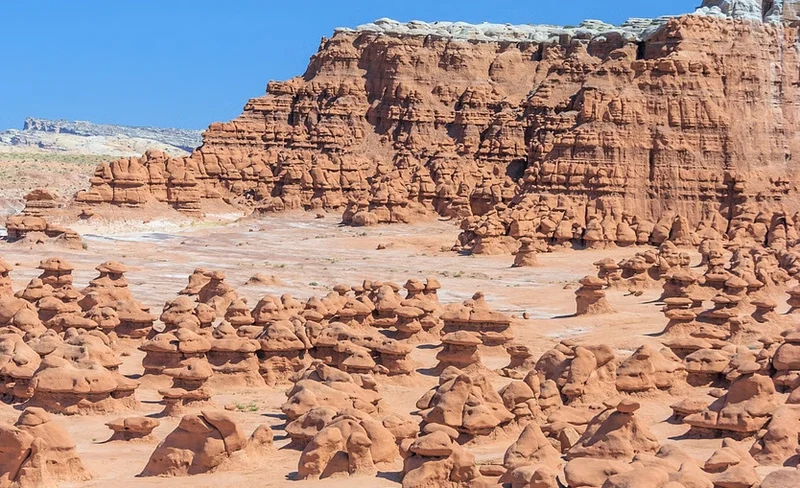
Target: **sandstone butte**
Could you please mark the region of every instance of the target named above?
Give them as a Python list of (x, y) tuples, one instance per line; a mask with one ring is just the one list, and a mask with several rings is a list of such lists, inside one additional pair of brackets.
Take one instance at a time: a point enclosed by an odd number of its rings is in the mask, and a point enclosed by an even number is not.
[(346, 223), (404, 222), (426, 213), (476, 221), (499, 213), (500, 232), (508, 236), (516, 207), (523, 213), (539, 198), (581, 233), (592, 219), (644, 227), (679, 214), (692, 225), (721, 227), (752, 207), (780, 216), (800, 209), (793, 159), (798, 155), (799, 32), (795, 1), (771, 2), (762, 9), (761, 2), (705, 0), (695, 14), (651, 20), (633, 19), (618, 27), (590, 20), (574, 28), (485, 24), (398, 22), (384, 19), (352, 29), (338, 28), (332, 37), (323, 39), (302, 77), (268, 83), (266, 95), (248, 100), (241, 115), (231, 121), (211, 124), (203, 136), (203, 144), (188, 157), (171, 157), (156, 151), (99, 165), (88, 189), (76, 194), (77, 207), (105, 203), (131, 207), (158, 200), (186, 213), (202, 214), (205, 203), (222, 202), (259, 211), (294, 209), (340, 209)]

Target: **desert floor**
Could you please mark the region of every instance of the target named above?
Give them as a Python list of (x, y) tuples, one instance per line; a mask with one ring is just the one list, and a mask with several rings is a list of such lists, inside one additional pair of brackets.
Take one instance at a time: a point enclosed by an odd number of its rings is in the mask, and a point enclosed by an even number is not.
[(76, 191), (86, 188), (88, 178), (93, 175), (96, 165), (104, 161), (113, 161), (114, 157), (83, 154), (75, 154), (26, 151), (24, 152), (0, 152), (0, 215), (15, 214), (24, 207), (23, 197), (29, 192), (37, 188), (45, 188), (64, 197), (71, 197)]

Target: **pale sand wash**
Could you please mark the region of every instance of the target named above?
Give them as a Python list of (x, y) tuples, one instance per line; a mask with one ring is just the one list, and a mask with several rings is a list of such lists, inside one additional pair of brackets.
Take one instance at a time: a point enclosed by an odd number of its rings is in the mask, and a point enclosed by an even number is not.
[[(606, 256), (621, 259), (633, 255), (639, 248), (592, 251), (565, 251), (539, 255), (539, 265), (534, 268), (511, 268), (511, 256), (462, 256), (448, 250), (458, 230), (449, 222), (432, 221), (411, 225), (355, 229), (341, 226), (333, 214), (320, 219), (304, 212), (193, 230), (161, 222), (157, 232), (121, 232), (95, 225), (95, 237), (86, 237), (87, 250), (80, 250), (0, 244), (0, 256), (17, 267), (12, 273), (15, 289), (22, 289), (36, 274), (39, 260), (60, 255), (75, 265), (75, 286), (83, 286), (97, 274), (93, 267), (106, 260), (119, 260), (129, 267), (128, 277), (133, 295), (156, 313), (186, 285), (186, 278), (196, 266), (224, 270), (231, 285), (253, 305), (264, 293), (279, 294), (288, 292), (300, 299), (324, 294), (337, 283), (358, 284), (364, 279), (392, 280), (402, 284), (407, 278), (437, 277), (441, 282), (440, 298), (443, 303), (465, 300), (480, 289), (494, 308), (517, 315), (530, 314), (531, 320), (519, 320), (513, 328), (517, 341), (528, 345), (539, 355), (564, 337), (611, 344), (620, 353), (629, 353), (643, 343), (660, 344), (654, 336), (667, 323), (657, 304), (649, 303), (660, 295), (661, 289), (649, 290), (641, 297), (625, 296), (625, 292), (608, 290), (608, 298), (616, 313), (592, 317), (575, 317), (574, 291), (581, 276), (597, 272), (591, 263)], [(376, 477), (329, 479), (318, 481), (288, 481), (296, 470), (300, 452), (286, 447), (285, 418), (278, 407), (285, 401), (285, 387), (255, 389), (217, 390), (212, 401), (221, 408), (232, 403), (245, 407), (233, 414), (247, 435), (263, 422), (272, 426), (278, 451), (269, 456), (269, 463), (185, 478), (137, 478), (157, 443), (131, 442), (105, 442), (112, 434), (104, 424), (121, 414), (69, 417), (53, 416), (75, 439), (78, 453), (95, 478), (83, 483), (61, 483), (63, 487), (230, 486), (370, 487), (399, 486), (402, 463), (399, 457), (392, 468)], [(664, 394), (643, 399), (640, 415), (663, 444), (685, 433), (689, 426), (666, 423), (674, 397)], [(416, 382), (384, 380), (381, 393), (395, 412), (406, 413), (416, 410), (415, 401), (437, 382), (437, 377), (426, 373)], [(467, 446), (479, 463), (502, 462), (503, 453), (520, 432), (513, 431)], [(127, 412), (125, 416), (155, 414), (163, 409), (157, 389), (163, 386), (146, 380), (136, 393), (143, 410)], [(681, 447), (702, 461), (721, 445), (720, 439), (680, 439)], [(423, 370), (435, 367), (437, 349), (422, 344), (411, 355)], [(130, 355), (123, 357), (122, 372), (127, 375), (140, 375), (142, 354), (129, 342)], [(509, 362), (503, 348), (482, 349), (483, 363), (497, 370)], [(258, 272), (279, 277), (283, 286), (244, 286), (247, 279)], [(179, 418), (163, 418), (153, 435), (160, 440), (175, 428)], [(13, 421), (20, 413), (9, 405), (0, 404), (0, 420)], [(510, 380), (497, 375), (492, 378), (498, 389)], [(785, 310), (785, 296), (777, 297), (781, 312)]]

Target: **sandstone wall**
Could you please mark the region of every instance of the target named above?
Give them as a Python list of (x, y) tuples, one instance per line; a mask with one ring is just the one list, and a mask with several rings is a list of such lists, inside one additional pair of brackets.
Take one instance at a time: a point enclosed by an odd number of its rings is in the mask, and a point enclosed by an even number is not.
[(554, 207), (569, 206), (582, 226), (593, 216), (618, 221), (625, 214), (656, 222), (670, 212), (685, 215), (693, 226), (704, 219), (731, 219), (744, 202), (772, 209), (796, 210), (796, 177), (793, 159), (798, 156), (798, 25), (794, 22), (767, 23), (692, 15), (667, 20), (642, 40), (624, 30), (599, 33), (578, 29), (542, 41), (466, 40), (435, 35), (403, 35), (365, 30), (341, 30), (324, 40), (302, 76), (283, 82), (269, 82), (266, 95), (247, 101), (242, 114), (229, 122), (212, 124), (204, 134), (204, 144), (188, 158), (171, 158), (156, 152), (99, 166), (90, 189), (77, 195), (78, 202), (137, 205), (149, 200), (162, 200), (181, 210), (199, 213), (202, 199), (223, 198), (230, 203), (270, 211), (292, 208), (345, 208), (344, 220), (356, 224), (405, 221), (424, 211), (474, 219), (490, 212), (508, 214), (527, 197), (545, 195)]

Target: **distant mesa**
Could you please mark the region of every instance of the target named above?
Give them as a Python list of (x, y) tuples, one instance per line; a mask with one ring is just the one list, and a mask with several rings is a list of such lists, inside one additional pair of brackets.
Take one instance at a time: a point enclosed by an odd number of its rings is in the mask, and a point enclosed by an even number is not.
[(148, 127), (137, 127), (101, 124), (83, 121), (53, 120), (28, 117), (25, 121), (22, 130), (12, 129), (0, 132), (0, 152), (23, 152), (28, 150), (50, 152), (105, 155), (122, 157), (140, 154), (149, 149), (157, 149), (174, 156), (182, 156), (189, 153), (201, 144), (201, 130)]

